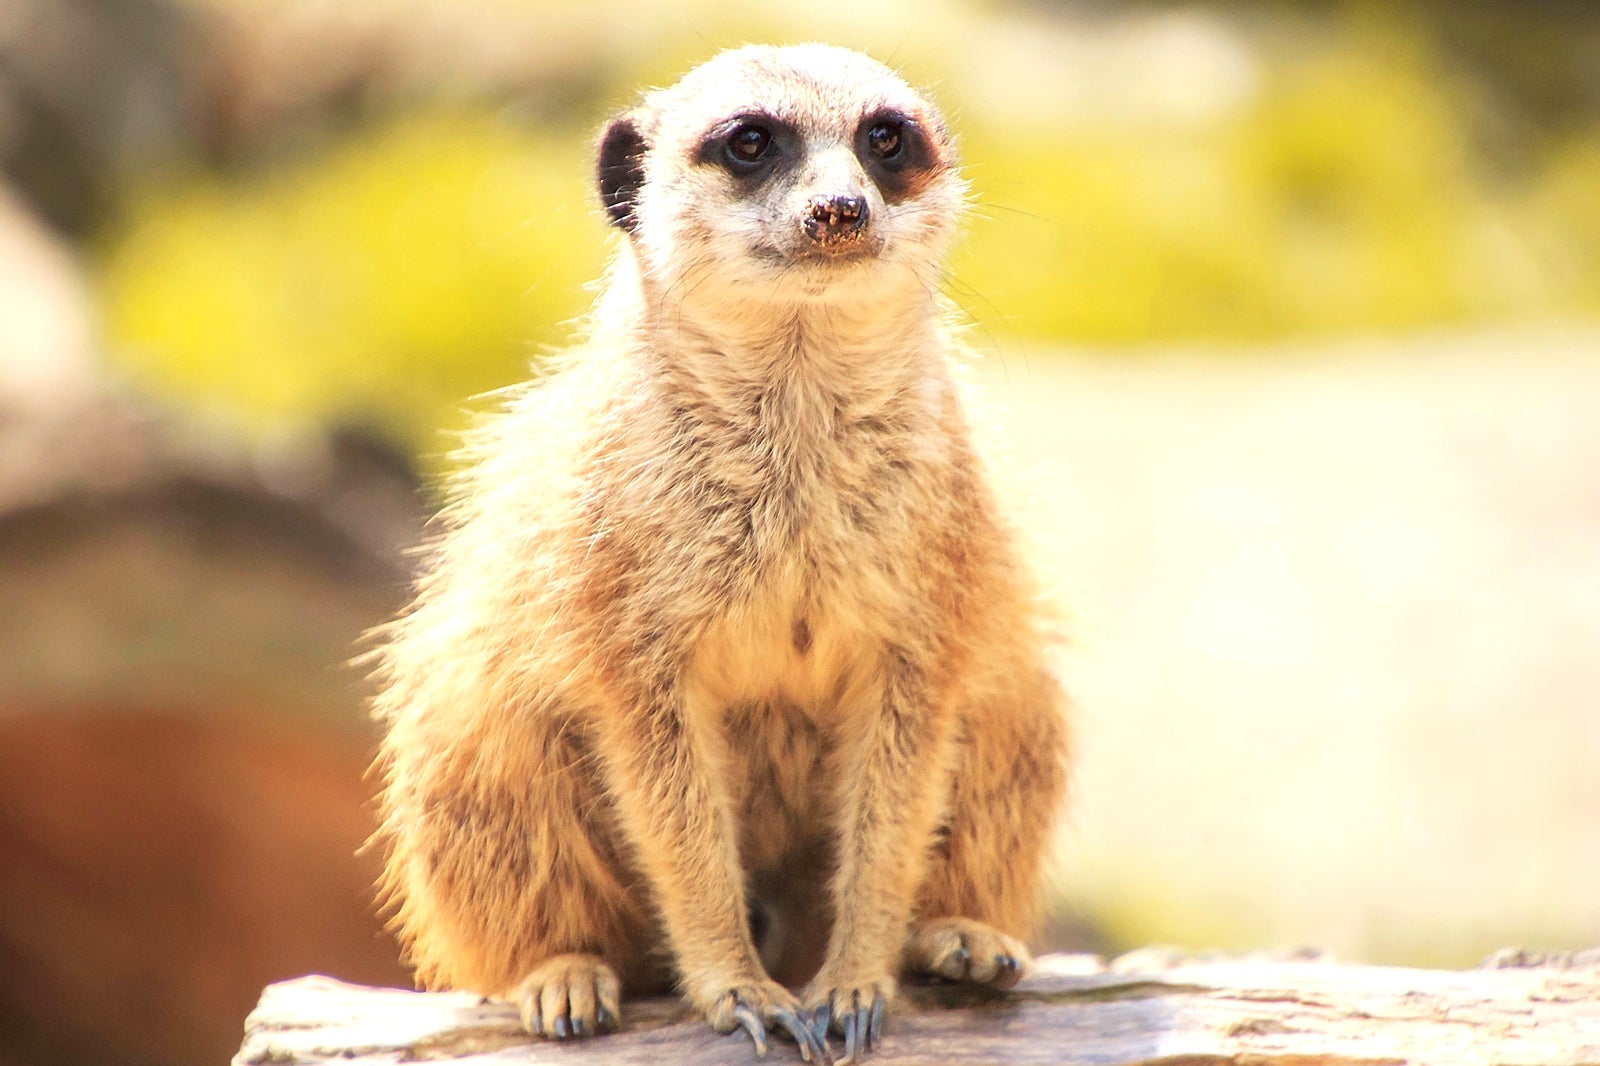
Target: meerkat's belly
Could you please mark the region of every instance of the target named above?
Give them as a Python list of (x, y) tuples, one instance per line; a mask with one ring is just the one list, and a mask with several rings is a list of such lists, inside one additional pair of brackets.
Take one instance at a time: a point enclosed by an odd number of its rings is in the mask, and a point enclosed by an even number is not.
[(691, 661), (686, 690), (692, 702), (711, 710), (754, 704), (789, 706), (825, 730), (861, 698), (872, 671), (874, 627), (858, 603), (844, 594), (827, 598), (798, 595), (773, 595), (728, 613), (708, 627)]

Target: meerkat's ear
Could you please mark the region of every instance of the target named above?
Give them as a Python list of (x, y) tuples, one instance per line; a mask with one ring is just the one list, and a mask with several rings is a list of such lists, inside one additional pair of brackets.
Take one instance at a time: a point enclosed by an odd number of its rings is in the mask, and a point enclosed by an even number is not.
[(644, 180), (644, 158), (648, 148), (634, 114), (628, 113), (613, 119), (605, 129), (600, 140), (597, 163), (597, 179), (600, 198), (610, 222), (631, 234), (636, 226), (635, 208), (637, 197)]

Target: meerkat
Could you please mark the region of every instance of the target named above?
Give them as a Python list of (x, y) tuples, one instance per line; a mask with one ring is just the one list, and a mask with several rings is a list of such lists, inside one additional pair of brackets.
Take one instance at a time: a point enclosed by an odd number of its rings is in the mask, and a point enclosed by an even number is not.
[(898, 978), (909, 973), (1010, 988), (1031, 962), (1024, 942), (1038, 914), (1042, 858), (1065, 783), (1064, 697), (1048, 669), (1040, 599), (974, 447), (952, 367), (956, 349), (938, 287), (942, 257), (968, 199), (944, 121), (930, 103), (879, 62), (836, 47), (812, 45), (726, 51), (612, 120), (598, 141), (598, 195), (619, 244), (583, 342), (472, 433), (410, 609), (380, 634), (378, 660), (385, 892), (420, 986), (462, 988), (514, 1001), (532, 1034), (582, 1038), (618, 1028), (622, 996), (676, 987), (718, 1031), (746, 1030), (763, 1055), (769, 1029), (795, 1039), (805, 1060), (827, 1061), (831, 1033), (851, 1060), (876, 1046)]

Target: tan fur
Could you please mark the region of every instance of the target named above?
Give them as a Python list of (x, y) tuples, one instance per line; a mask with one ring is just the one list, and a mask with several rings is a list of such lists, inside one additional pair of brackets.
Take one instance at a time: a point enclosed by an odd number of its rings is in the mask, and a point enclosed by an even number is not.
[[(902, 966), (1001, 985), (1015, 979), (1036, 914), (1041, 859), (1064, 785), (1063, 698), (1045, 669), (1038, 601), (974, 451), (950, 364), (954, 350), (933, 285), (965, 194), (938, 114), (885, 68), (853, 52), (810, 46), (726, 52), (622, 118), (646, 146), (631, 224), (596, 310), (589, 341), (543, 380), (522, 388), (471, 438), (412, 609), (381, 634), (385, 890), (420, 984), (519, 998), (531, 1029), (559, 1036), (551, 1011), (593, 1032), (614, 973), (631, 993), (672, 981), (718, 1028), (732, 1029), (742, 1004), (770, 1023), (785, 1011), (829, 1006), (833, 1019), (891, 997)], [(752, 193), (694, 152), (716, 123), (750, 111), (779, 117), (803, 133), (804, 157)], [(887, 106), (914, 120), (930, 156), (895, 200), (876, 187), (849, 146), (864, 118)], [(795, 220), (806, 195), (849, 185), (872, 209), (860, 256), (811, 255)], [(764, 965), (749, 930), (748, 898), (760, 899), (774, 932)]]

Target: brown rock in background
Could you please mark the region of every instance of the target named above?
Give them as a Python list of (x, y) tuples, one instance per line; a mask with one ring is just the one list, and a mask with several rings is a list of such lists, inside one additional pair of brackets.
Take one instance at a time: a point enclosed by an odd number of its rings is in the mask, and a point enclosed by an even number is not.
[(215, 1063), (227, 1057), (262, 982), (320, 970), (387, 984), (407, 980), (373, 908), (374, 856), (356, 856), (371, 827), (365, 771), (372, 747), (358, 671), (344, 667), (362, 632), (398, 607), (409, 573), (398, 547), (419, 537), (422, 506), (407, 462), (358, 433), (311, 435), (268, 448), (114, 393), (98, 376), (85, 286), (72, 255), (0, 185), (0, 528), (0, 1063)]
[(280, 465), (269, 488), (244, 456), (188, 455), (174, 445), (174, 428), (113, 401), (99, 400), (66, 414), (0, 426), (0, 466), (7, 495), (0, 509), (0, 1062), (214, 1063), (227, 1053), (262, 980), (322, 970), (390, 984), (407, 980), (373, 908), (374, 858), (356, 854), (371, 828), (365, 771), (372, 747), (357, 671), (343, 667), (362, 633), (398, 606), (406, 575), (394, 556), (362, 542), (361, 529), (382, 528), (385, 543), (399, 543), (381, 513), (417, 515), (417, 499), (406, 481), (362, 475), (355, 487), (338, 480), (355, 462), (335, 446), (320, 464)]

